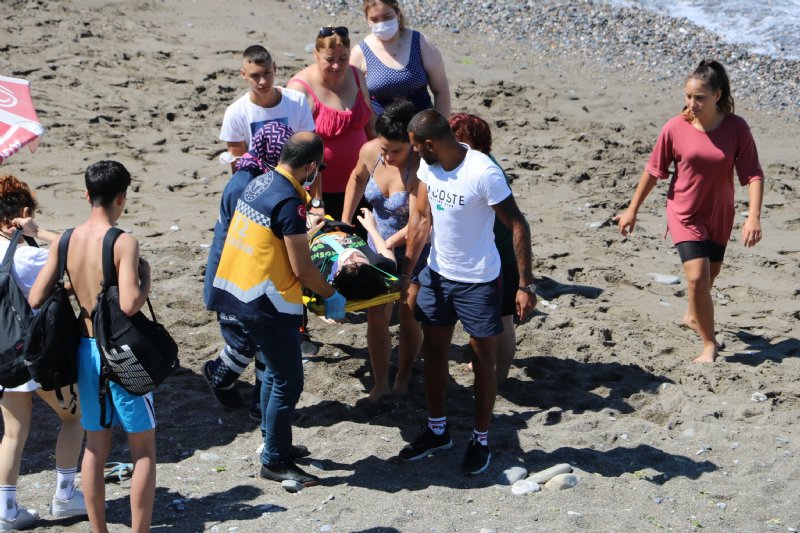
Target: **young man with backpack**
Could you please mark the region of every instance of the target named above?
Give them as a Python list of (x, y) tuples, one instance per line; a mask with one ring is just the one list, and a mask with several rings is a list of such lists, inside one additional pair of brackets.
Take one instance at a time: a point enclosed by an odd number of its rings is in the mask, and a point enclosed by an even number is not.
[[(86, 194), (91, 206), (90, 217), (74, 229), (70, 237), (66, 264), (74, 294), (80, 305), (80, 327), (82, 336), (78, 351), (78, 383), (82, 413), (81, 422), (88, 435), (81, 472), (86, 504), (93, 532), (106, 532), (104, 467), (112, 444), (112, 429), (104, 426), (101, 420), (101, 407), (98, 401), (101, 357), (94, 335), (91, 312), (103, 282), (102, 244), (107, 231), (113, 226), (125, 209), (127, 189), (131, 182), (130, 174), (121, 163), (105, 160), (91, 165), (85, 172)], [(106, 418), (111, 417), (112, 425), (119, 425), (127, 432), (134, 468), (131, 484), (131, 527), (134, 532), (149, 531), (155, 492), (155, 418), (152, 393), (141, 396), (133, 395), (116, 383), (108, 382), (109, 392), (105, 397)], [(132, 235), (124, 234), (117, 239), (113, 249), (119, 289), (120, 309), (128, 316), (135, 315), (146, 302), (151, 282), (149, 264), (139, 257), (139, 243)], [(58, 267), (58, 246), (54, 242), (42, 271), (31, 290), (29, 300), (34, 309), (40, 307), (53, 289)]]

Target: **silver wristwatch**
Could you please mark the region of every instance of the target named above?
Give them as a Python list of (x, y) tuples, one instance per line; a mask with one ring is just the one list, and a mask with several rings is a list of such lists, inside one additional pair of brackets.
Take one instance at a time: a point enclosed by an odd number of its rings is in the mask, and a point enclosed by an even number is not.
[(526, 285), (520, 285), (518, 288), (519, 291), (525, 292), (531, 294), (535, 294), (536, 290), (536, 285), (533, 283)]

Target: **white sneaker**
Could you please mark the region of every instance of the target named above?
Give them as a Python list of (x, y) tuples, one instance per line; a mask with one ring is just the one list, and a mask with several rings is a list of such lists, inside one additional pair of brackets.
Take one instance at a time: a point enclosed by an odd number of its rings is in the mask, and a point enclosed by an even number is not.
[(87, 512), (83, 492), (76, 489), (73, 495), (69, 500), (61, 500), (54, 497), (50, 508), (50, 512), (54, 517), (59, 518), (79, 516), (87, 515)]
[(12, 531), (26, 529), (31, 527), (38, 521), (39, 517), (38, 512), (34, 511), (30, 511), (22, 507), (17, 507), (18, 511), (18, 514), (14, 520), (6, 520), (0, 519), (0, 531)]

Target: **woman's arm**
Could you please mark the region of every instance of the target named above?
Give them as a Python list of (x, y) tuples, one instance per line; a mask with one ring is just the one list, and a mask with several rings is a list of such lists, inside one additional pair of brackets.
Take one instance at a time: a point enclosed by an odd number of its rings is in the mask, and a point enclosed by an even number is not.
[(442, 57), (438, 49), (422, 34), (420, 34), (420, 41), (423, 65), (428, 78), (428, 84), (433, 94), (434, 104), (434, 108), (442, 114), (445, 118), (450, 118), (451, 100), (449, 89), (449, 85)]
[(359, 153), (359, 159), (351, 174), (346, 187), (341, 221), (352, 225), (352, 219), (358, 204), (364, 194), (370, 173), (370, 161), (374, 151), (374, 143), (370, 141), (362, 146)]
[(54, 240), (51, 244), (47, 260), (38, 275), (29, 293), (28, 300), (31, 308), (38, 309), (46, 300), (53, 290), (56, 280), (58, 265), (58, 243), (61, 236)]
[(59, 235), (55, 233), (40, 228), (33, 218), (28, 215), (27, 206), (25, 209), (25, 216), (21, 218), (16, 218), (11, 221), (12, 226), (23, 230), (23, 235), (44, 241), (51, 244), (54, 240), (58, 239)]
[(370, 113), (370, 119), (364, 127), (368, 140), (373, 140), (376, 136), (374, 127), (376, 118), (372, 108), (369, 92), (365, 80), (364, 73), (357, 69), (357, 77), (358, 83), (361, 89), (361, 93), (365, 103)]
[(349, 64), (353, 66), (360, 70), (363, 75), (366, 75), (367, 72), (366, 67), (366, 63), (361, 46), (357, 45), (351, 49)]
[(742, 239), (745, 247), (751, 247), (756, 245), (762, 238), (762, 232), (760, 220), (763, 197), (763, 180), (753, 180), (749, 185), (749, 205), (748, 216), (742, 228)]
[(361, 208), (361, 216), (356, 217), (358, 220), (367, 231), (372, 238), (376, 248), (377, 253), (384, 257), (396, 262), (396, 261), (393, 251), (388, 248), (384, 240), (378, 231), (375, 219), (371, 212), (366, 208)]
[(650, 192), (656, 185), (658, 178), (650, 174), (645, 170), (642, 174), (633, 197), (626, 211), (614, 217), (613, 220), (618, 223), (618, 227), (622, 235), (626, 236), (634, 231), (638, 212), (641, 206)]

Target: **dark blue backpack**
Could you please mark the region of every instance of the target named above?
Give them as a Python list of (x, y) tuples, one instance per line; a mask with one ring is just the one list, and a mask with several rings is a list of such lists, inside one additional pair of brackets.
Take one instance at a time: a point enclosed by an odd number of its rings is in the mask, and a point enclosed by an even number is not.
[(33, 315), (30, 307), (22, 291), (17, 285), (11, 274), (13, 257), (22, 234), (22, 230), (18, 229), (12, 237), (7, 251), (0, 265), (0, 386), (8, 388), (17, 387), (29, 381), (31, 377), (24, 359), (24, 339)]

